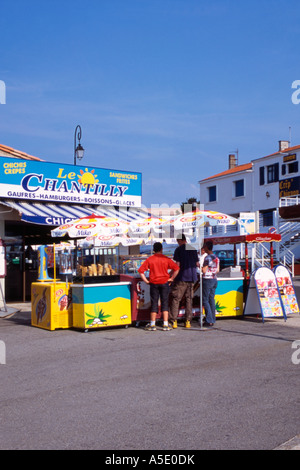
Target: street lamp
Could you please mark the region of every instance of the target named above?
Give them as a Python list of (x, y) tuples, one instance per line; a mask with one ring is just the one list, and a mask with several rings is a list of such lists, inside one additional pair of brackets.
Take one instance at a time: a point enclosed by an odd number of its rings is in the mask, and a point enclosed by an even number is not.
[[(81, 137), (81, 126), (79, 125), (78, 124), (75, 130), (74, 141), (74, 165), (76, 165), (77, 158), (79, 160), (81, 160), (83, 158), (84, 154), (84, 149), (81, 145), (80, 143)], [(76, 138), (78, 138), (78, 142), (79, 140), (77, 147), (76, 146)]]

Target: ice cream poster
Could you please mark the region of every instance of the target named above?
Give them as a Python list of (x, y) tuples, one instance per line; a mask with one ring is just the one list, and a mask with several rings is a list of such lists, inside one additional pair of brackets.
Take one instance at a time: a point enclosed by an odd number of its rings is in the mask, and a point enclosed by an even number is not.
[(252, 274), (249, 286), (248, 294), (244, 312), (244, 315), (257, 315), (261, 314), (263, 319), (275, 317), (279, 318), (282, 317), (286, 319), (286, 315), (283, 309), (277, 284), (274, 272), (270, 269), (266, 267), (262, 267), (255, 270)]
[(274, 268), (274, 272), (282, 304), (284, 310), (286, 315), (295, 313), (299, 313), (299, 307), (291, 277), (290, 273), (286, 267), (282, 265), (279, 265)]
[(257, 291), (261, 307), (263, 317), (282, 317), (286, 315), (283, 310), (279, 293), (277, 286), (275, 275), (270, 268), (262, 267), (255, 271), (254, 276)]

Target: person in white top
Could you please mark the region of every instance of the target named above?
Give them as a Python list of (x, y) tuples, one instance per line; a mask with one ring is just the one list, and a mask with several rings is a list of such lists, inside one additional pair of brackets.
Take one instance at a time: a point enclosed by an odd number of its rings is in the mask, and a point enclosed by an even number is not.
[(201, 248), (200, 261), (200, 266), (202, 269), (204, 261), (204, 260), (207, 255), (207, 253), (205, 251), (204, 247)]
[(215, 293), (217, 286), (217, 274), (219, 271), (219, 260), (212, 251), (213, 245), (212, 241), (209, 240), (204, 243), (203, 247), (205, 251), (206, 255), (203, 261), (202, 272), (203, 273), (202, 280), (202, 288), (203, 304), (205, 312), (206, 320), (206, 325), (210, 327), (214, 325), (215, 321)]

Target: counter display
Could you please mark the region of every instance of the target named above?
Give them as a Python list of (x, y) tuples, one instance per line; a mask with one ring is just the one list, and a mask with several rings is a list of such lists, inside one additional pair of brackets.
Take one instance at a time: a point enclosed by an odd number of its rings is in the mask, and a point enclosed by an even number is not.
[(113, 283), (89, 284), (72, 284), (73, 325), (73, 327), (86, 330), (114, 326), (125, 326), (131, 324), (131, 284), (128, 282), (115, 282)]
[(218, 283), (215, 296), (216, 312), (216, 317), (222, 317), (243, 316), (244, 287), (244, 279), (242, 278), (235, 279), (229, 278), (218, 278)]
[[(216, 317), (234, 317), (243, 315), (244, 289), (244, 280), (241, 276), (240, 278), (218, 278), (218, 284), (215, 297), (216, 307)], [(137, 323), (150, 321), (150, 287), (138, 276), (120, 275), (120, 279), (131, 283), (132, 287), (132, 321)], [(193, 317), (198, 319), (200, 312), (200, 286), (199, 281), (194, 284), (193, 309)], [(178, 319), (185, 318), (184, 298), (179, 309)], [(162, 319), (160, 308), (156, 320)]]

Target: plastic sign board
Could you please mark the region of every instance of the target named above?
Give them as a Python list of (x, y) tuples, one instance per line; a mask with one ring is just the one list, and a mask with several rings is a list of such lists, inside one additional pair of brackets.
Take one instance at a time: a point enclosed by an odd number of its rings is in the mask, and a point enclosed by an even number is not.
[(248, 294), (244, 312), (244, 315), (261, 315), (263, 320), (266, 318), (282, 317), (286, 319), (286, 315), (283, 309), (277, 284), (274, 272), (270, 269), (266, 267), (262, 267), (254, 271), (251, 276)]
[(282, 304), (284, 310), (286, 315), (296, 313), (300, 313), (298, 303), (290, 273), (286, 267), (282, 265), (279, 265), (274, 268), (274, 272), (279, 292)]
[(256, 233), (256, 214), (254, 213), (248, 212), (250, 213), (240, 213), (239, 224), (240, 222), (240, 235), (245, 235), (252, 234)]
[(32, 202), (44, 202), (107, 205), (141, 207), (141, 193), (142, 177), (141, 173), (71, 165), (0, 157), (0, 197), (19, 200), (25, 199)]

